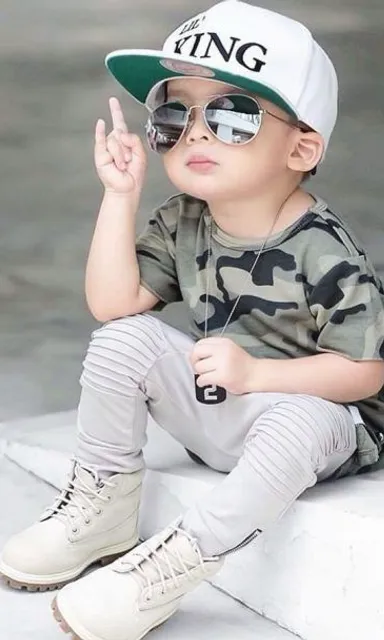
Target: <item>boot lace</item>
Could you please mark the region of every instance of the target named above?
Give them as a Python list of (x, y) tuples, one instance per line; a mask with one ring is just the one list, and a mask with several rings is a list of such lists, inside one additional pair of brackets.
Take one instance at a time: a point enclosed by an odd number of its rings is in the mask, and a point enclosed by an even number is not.
[(97, 473), (93, 470), (83, 466), (80, 468), (87, 471), (95, 478), (95, 486), (90, 486), (79, 474), (80, 469), (79, 465), (75, 465), (74, 470), (74, 476), (69, 480), (68, 484), (57, 497), (53, 505), (43, 514), (43, 518), (52, 517), (64, 522), (69, 521), (71, 524), (72, 532), (77, 533), (78, 529), (74, 523), (80, 517), (85, 524), (90, 524), (90, 512), (97, 515), (101, 515), (100, 503), (107, 503), (111, 499), (110, 495), (102, 495), (99, 490), (105, 486), (113, 488), (117, 485), (108, 479), (100, 479)]
[[(160, 580), (161, 586), (161, 593), (164, 594), (168, 591), (178, 587), (182, 576), (187, 576), (188, 580), (192, 581), (191, 570), (199, 566), (205, 574), (206, 569), (203, 557), (199, 548), (197, 541), (181, 528), (175, 526), (173, 535), (165, 541), (160, 542), (157, 547), (151, 547), (149, 543), (144, 543), (124, 558), (120, 559), (120, 566), (126, 566), (127, 570), (134, 569), (134, 572), (148, 590), (146, 599), (150, 600), (153, 596), (155, 584)], [(193, 561), (183, 557), (176, 545), (170, 545), (176, 535), (181, 535), (187, 537), (195, 552), (197, 560)]]

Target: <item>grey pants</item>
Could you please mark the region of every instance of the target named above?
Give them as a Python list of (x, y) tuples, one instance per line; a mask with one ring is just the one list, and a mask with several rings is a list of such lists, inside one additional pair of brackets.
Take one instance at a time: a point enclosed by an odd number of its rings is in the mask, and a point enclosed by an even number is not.
[(254, 393), (237, 396), (228, 394), (224, 403), (209, 406), (195, 400), (194, 374), (188, 359), (194, 342), (188, 336), (146, 313), (110, 322), (94, 332), (85, 360), (81, 381), (82, 391), (78, 413), (79, 446), (76, 456), (79, 462), (100, 471), (119, 473), (133, 472), (143, 467), (142, 449), (146, 441), (146, 425), (149, 411), (155, 421), (185, 447), (196, 454), (210, 467), (227, 473), (219, 484), (199, 500), (198, 504), (185, 513), (182, 526), (198, 539), (204, 553), (210, 555), (225, 553), (277, 521), (304, 490), (327, 478), (351, 456), (356, 448), (356, 431), (354, 421), (347, 407), (312, 396), (275, 393)]

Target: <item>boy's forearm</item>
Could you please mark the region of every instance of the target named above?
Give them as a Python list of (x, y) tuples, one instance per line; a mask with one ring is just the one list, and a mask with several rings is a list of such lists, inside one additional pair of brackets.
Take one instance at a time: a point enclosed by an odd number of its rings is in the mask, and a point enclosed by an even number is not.
[(355, 362), (336, 354), (326, 353), (289, 360), (275, 360), (271, 359), (255, 360), (250, 383), (250, 391), (290, 393), (295, 393), (318, 396), (334, 402), (345, 403), (352, 402), (375, 395), (384, 384), (384, 363), (380, 361), (367, 361)]
[(135, 247), (135, 228), (136, 214), (139, 204), (137, 199), (131, 196), (105, 191), (92, 241), (87, 263), (85, 287), (88, 306), (95, 317), (101, 321), (112, 315), (128, 315), (139, 292), (140, 276)]

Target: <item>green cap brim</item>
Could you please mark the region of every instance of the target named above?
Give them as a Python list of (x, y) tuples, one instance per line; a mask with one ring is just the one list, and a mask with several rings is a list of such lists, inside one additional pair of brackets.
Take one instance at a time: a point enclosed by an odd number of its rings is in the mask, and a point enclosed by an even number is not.
[[(162, 52), (149, 51), (144, 53), (124, 51), (115, 51), (106, 57), (106, 66), (119, 83), (140, 103), (145, 104), (149, 93), (154, 86), (168, 79), (184, 76), (189, 78), (192, 74), (179, 71), (174, 71), (164, 66), (164, 61), (172, 63), (176, 61), (187, 62), (201, 68), (212, 72), (209, 79), (223, 82), (244, 89), (270, 101), (294, 117), (298, 116), (290, 105), (276, 92), (271, 88), (259, 82), (218, 69), (214, 67), (202, 66), (196, 60), (176, 58), (168, 56)], [(198, 71), (192, 75), (199, 78)], [(208, 77), (202, 71), (201, 77)]]

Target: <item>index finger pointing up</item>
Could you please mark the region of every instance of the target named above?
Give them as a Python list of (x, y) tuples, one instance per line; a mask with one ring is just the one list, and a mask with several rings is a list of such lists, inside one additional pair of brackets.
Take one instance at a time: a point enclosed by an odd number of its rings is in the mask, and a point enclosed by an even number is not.
[(117, 98), (113, 97), (109, 99), (109, 104), (112, 118), (113, 128), (120, 131), (127, 132), (128, 130), (120, 104)]

